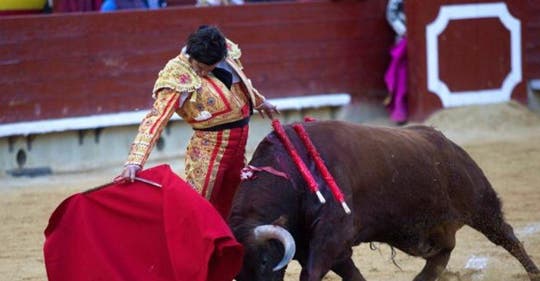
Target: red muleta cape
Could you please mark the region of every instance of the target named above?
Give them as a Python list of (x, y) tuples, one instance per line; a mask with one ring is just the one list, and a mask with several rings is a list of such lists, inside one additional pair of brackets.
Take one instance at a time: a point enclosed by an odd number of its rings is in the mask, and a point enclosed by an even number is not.
[(127, 184), (110, 184), (73, 195), (62, 202), (52, 214), (45, 232), (44, 257), (49, 281), (82, 281), (86, 280), (121, 281), (231, 281), (242, 266), (243, 248), (234, 238), (228, 226), (210, 203), (197, 193), (185, 182), (172, 172), (168, 165), (162, 165), (140, 172), (138, 176), (161, 184), (162, 188), (139, 182)]

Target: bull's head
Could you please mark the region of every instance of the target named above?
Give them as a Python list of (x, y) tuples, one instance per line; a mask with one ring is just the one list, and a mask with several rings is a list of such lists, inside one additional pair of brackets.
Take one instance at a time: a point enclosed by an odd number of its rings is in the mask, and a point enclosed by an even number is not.
[(296, 249), (294, 240), (290, 233), (283, 227), (276, 225), (262, 225), (254, 228), (251, 234), (253, 239), (250, 239), (252, 243), (245, 244), (245, 251), (244, 262), (242, 270), (235, 280), (239, 281), (270, 281), (283, 280), (286, 266), (294, 256)]

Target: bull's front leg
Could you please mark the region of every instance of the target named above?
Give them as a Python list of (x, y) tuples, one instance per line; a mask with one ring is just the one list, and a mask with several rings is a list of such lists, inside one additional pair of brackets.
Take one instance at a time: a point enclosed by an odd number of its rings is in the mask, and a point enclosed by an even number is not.
[(358, 269), (355, 265), (351, 257), (350, 257), (345, 260), (337, 263), (332, 267), (332, 271), (333, 271), (341, 277), (343, 281), (366, 281)]
[(354, 263), (351, 258), (352, 254), (352, 250), (346, 241), (350, 240), (345, 233), (341, 233), (335, 229), (346, 229), (337, 227), (328, 227), (328, 224), (323, 224), (319, 223), (314, 227), (309, 245), (309, 249), (306, 257), (302, 265), (302, 269), (300, 277), (300, 281), (320, 281), (324, 276), (331, 269), (345, 281), (365, 281), (365, 280)]
[(309, 262), (307, 264), (303, 266), (301, 272), (300, 277), (300, 281), (320, 281), (324, 275), (328, 272), (328, 269), (324, 270), (319, 266), (317, 265), (313, 265), (313, 263)]
[(329, 270), (330, 269), (340, 276), (343, 281), (366, 281), (354, 263), (351, 257), (352, 251), (351, 249), (347, 249), (348, 257), (332, 265), (330, 264), (337, 259), (335, 259), (327, 255), (330, 251), (330, 250), (319, 249), (322, 251), (316, 253), (310, 250), (310, 253), (306, 263), (303, 265), (300, 277), (300, 281), (320, 281)]

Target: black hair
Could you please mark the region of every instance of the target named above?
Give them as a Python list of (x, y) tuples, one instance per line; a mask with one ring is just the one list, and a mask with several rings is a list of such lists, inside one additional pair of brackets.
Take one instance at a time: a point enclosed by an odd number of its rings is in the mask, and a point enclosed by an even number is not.
[(186, 53), (188, 54), (194, 59), (202, 63), (209, 65), (215, 64), (224, 59), (227, 55), (227, 49), (225, 37), (221, 31), (216, 26), (200, 26), (197, 30), (188, 37), (186, 47)]

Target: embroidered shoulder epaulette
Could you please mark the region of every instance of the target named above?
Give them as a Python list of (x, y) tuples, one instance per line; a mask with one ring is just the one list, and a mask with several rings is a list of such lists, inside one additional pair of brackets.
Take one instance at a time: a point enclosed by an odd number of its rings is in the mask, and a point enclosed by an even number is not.
[(237, 60), (241, 57), (241, 51), (237, 44), (228, 39), (226, 39), (227, 48), (228, 56), (230, 59)]
[(179, 92), (192, 92), (196, 91), (201, 88), (201, 79), (193, 70), (185, 60), (182, 60), (179, 56), (170, 60), (166, 65), (159, 73), (153, 89), (153, 97), (155, 98), (156, 93), (161, 89), (165, 88), (169, 88)]

